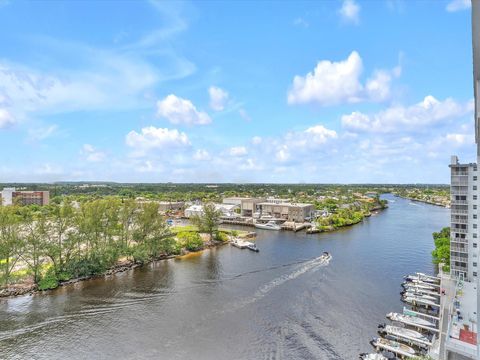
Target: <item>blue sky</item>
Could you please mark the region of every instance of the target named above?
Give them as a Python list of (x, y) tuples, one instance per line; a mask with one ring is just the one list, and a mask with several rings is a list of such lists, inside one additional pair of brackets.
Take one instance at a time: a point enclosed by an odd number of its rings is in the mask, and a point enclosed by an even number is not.
[(449, 183), (449, 156), (456, 153), (465, 163), (474, 161), (471, 31), (469, 0), (437, 1), (362, 1), (358, 0), (311, 2), (253, 2), (249, 1), (157, 2), (122, 1), (32, 2), (0, 0), (0, 153), (0, 182), (26, 181), (95, 180), (130, 182), (261, 182), (376, 183)]

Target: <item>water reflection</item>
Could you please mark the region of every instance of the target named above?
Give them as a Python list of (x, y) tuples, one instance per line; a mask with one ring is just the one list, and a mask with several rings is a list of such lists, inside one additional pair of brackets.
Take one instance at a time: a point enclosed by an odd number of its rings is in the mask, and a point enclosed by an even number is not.
[[(328, 234), (308, 235), (301, 233), (259, 231), (257, 242), (262, 252), (255, 253), (226, 246), (175, 260), (161, 261), (136, 270), (69, 286), (50, 293), (0, 302), (0, 358), (75, 359), (97, 358), (151, 359), (353, 359), (361, 352), (370, 350), (368, 342), (387, 312), (402, 309), (399, 298), (400, 284), (403, 274), (414, 271), (433, 272), (430, 253), (433, 248), (431, 233), (448, 224), (449, 210), (427, 205), (412, 206), (408, 200), (396, 199), (388, 210), (351, 228)], [(324, 251), (332, 252), (333, 258), (329, 264), (323, 264), (317, 259)]]

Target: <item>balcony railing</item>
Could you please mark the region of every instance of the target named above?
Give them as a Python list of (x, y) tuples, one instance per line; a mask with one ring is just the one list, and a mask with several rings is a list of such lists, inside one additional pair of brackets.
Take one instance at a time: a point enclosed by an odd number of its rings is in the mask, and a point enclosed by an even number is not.
[(455, 261), (460, 262), (467, 264), (468, 262), (468, 257), (460, 257), (456, 256), (452, 256), (450, 257), (451, 261)]
[(451, 185), (454, 186), (468, 186), (469, 183), (467, 179), (457, 180), (453, 180), (452, 178), (451, 183)]
[(459, 200), (451, 199), (452, 205), (468, 205), (468, 201), (466, 200)]
[(452, 236), (451, 237), (451, 242), (452, 244), (455, 243), (468, 244), (468, 239), (466, 238), (459, 238)]
[(452, 216), (451, 221), (451, 223), (462, 224), (468, 224), (468, 219), (464, 219), (456, 218)]
[(450, 250), (453, 251), (457, 252), (468, 253), (468, 248), (466, 247), (459, 247), (461, 246), (454, 244), (456, 243), (451, 243)]
[(451, 208), (451, 214), (454, 215), (454, 214), (458, 215), (463, 214), (468, 215), (468, 210), (460, 210)]
[(453, 233), (466, 234), (468, 233), (468, 229), (455, 228), (451, 228), (451, 232)]

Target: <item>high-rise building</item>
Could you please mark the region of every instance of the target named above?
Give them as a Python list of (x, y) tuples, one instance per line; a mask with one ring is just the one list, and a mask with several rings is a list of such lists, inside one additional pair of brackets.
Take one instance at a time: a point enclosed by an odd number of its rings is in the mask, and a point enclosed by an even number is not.
[(461, 164), (456, 156), (452, 156), (450, 167), (451, 171), (451, 211), (450, 272), (455, 284), (454, 288), (449, 288), (449, 293), (441, 302), (450, 302), (444, 304), (445, 314), (448, 318), (448, 328), (441, 330), (447, 334), (441, 337), (443, 341), (441, 347), (440, 358), (445, 360), (480, 359), (480, 333), (478, 329), (480, 322), (480, 301), (478, 301), (480, 293), (479, 269), (480, 215), (480, 186), (478, 166), (480, 162), (480, 0), (472, 0), (472, 38), (473, 60), (473, 81), (475, 105), (475, 136), (477, 147), (477, 162)]

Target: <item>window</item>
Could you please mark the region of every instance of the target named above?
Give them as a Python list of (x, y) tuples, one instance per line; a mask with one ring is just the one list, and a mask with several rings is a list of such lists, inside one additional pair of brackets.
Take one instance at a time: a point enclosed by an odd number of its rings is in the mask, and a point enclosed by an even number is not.
[(477, 234), (475, 232), (473, 235), (473, 238), (477, 238)]
[[(477, 248), (477, 243), (473, 243), (473, 247), (476, 248)], [(475, 235), (475, 234), (474, 233), (474, 235)]]
[(477, 176), (473, 176), (473, 180), (476, 181), (477, 180)]
[(477, 190), (477, 186), (473, 186), (473, 190)]
[(477, 214), (473, 214), (473, 219), (477, 219)]
[(477, 195), (473, 195), (473, 200), (477, 200)]
[(477, 272), (473, 272), (473, 276), (476, 277), (477, 277)]
[(477, 267), (477, 262), (473, 262), (473, 267)]
[(473, 205), (473, 209), (477, 209), (477, 205)]
[(473, 224), (473, 228), (476, 229), (477, 229), (477, 224)]

